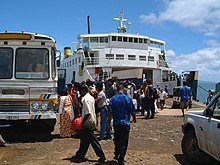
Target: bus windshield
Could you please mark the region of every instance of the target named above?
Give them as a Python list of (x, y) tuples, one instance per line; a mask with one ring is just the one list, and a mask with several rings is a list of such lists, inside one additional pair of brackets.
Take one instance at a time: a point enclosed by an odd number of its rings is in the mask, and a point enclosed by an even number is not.
[(12, 74), (13, 58), (13, 49), (9, 48), (0, 48), (0, 79), (10, 79), (12, 78)]
[(16, 59), (15, 63), (16, 67), (15, 72), (15, 77), (18, 79), (48, 79), (49, 77), (49, 53), (48, 49), (44, 48), (18, 48), (16, 51)]

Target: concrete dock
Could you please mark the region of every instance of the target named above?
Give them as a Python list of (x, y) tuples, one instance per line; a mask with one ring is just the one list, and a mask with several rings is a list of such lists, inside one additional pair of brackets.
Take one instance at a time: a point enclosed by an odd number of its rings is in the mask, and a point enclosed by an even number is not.
[[(173, 100), (174, 99), (170, 98), (165, 101), (165, 105), (164, 109), (159, 111), (160, 112), (156, 114), (159, 115), (165, 115), (178, 116), (182, 116), (182, 112), (181, 109), (174, 109), (170, 108), (172, 107)], [(204, 103), (200, 102), (192, 101), (192, 108), (191, 108), (186, 111), (202, 110), (204, 110), (206, 106)]]

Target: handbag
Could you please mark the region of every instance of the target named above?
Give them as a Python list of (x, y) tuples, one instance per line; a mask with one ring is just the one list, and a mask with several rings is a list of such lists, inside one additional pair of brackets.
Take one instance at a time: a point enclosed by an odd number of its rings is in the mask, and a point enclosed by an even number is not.
[(89, 117), (84, 123), (84, 127), (90, 130), (94, 130), (96, 127), (96, 123), (95, 119), (90, 116)]
[(74, 130), (81, 130), (82, 118), (82, 116), (77, 116), (79, 115), (75, 116), (75, 117), (72, 122), (71, 129)]

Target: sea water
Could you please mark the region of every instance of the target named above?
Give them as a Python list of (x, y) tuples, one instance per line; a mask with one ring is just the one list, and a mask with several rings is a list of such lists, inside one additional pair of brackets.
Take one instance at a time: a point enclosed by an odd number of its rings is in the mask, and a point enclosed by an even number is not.
[(198, 82), (197, 95), (197, 100), (199, 100), (201, 102), (206, 102), (207, 100), (208, 94), (209, 96), (208, 90), (215, 90), (215, 84), (217, 83), (213, 82), (205, 81), (200, 81)]

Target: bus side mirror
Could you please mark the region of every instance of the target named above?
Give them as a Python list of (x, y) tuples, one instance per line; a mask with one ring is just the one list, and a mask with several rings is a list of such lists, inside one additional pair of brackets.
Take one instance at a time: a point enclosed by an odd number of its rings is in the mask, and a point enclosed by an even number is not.
[(57, 63), (57, 67), (60, 67), (60, 60), (57, 60), (56, 63)]

